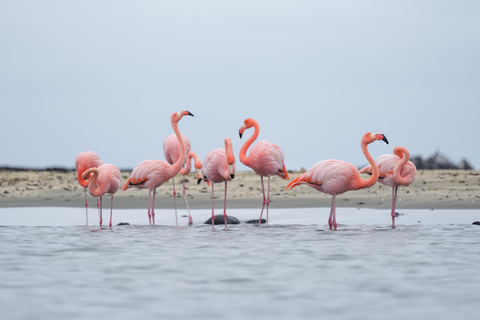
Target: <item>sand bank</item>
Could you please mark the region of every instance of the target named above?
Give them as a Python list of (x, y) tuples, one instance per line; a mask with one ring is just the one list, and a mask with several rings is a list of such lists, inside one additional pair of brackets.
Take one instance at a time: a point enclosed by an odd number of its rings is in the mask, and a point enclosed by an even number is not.
[[(67, 207), (84, 207), (83, 188), (77, 183), (75, 171), (22, 171), (0, 170), (0, 207), (38, 207), (42, 206)], [(464, 170), (419, 170), (415, 182), (408, 187), (399, 187), (397, 209), (480, 209), (480, 171)], [(283, 190), (287, 182), (278, 177), (271, 177), (271, 208), (316, 207), (330, 207), (332, 197), (305, 186), (300, 186), (288, 191)], [(237, 172), (235, 179), (228, 184), (228, 200), (227, 204), (229, 208), (261, 208), (262, 200), (260, 178), (252, 172)], [(360, 207), (380, 209), (388, 209), (391, 205), (391, 188), (378, 183), (368, 189), (348, 192), (337, 197), (337, 207)], [(191, 173), (186, 179), (186, 190), (188, 202), (191, 209), (203, 209), (211, 207), (211, 188), (203, 182), (197, 186), (195, 174)], [(148, 190), (129, 189), (115, 193), (114, 208), (148, 208)], [(174, 202), (171, 182), (170, 181), (157, 189), (156, 208), (173, 208)], [(182, 177), (178, 175), (175, 179), (177, 190), (177, 204), (179, 208), (186, 208), (182, 190)], [(215, 189), (215, 204), (218, 209), (223, 206), (224, 184), (216, 184)], [(126, 181), (131, 172), (126, 171), (122, 173), (122, 182)], [(89, 204), (94, 207), (96, 202), (88, 195)], [(298, 176), (300, 172), (288, 173), (292, 179)], [(109, 201), (105, 203), (109, 206)]]

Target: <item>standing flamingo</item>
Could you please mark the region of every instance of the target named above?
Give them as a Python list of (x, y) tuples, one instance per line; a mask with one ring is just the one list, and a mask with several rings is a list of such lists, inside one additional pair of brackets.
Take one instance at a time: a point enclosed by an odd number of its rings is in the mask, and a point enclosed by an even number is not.
[(378, 140), (382, 140), (388, 144), (387, 138), (382, 134), (378, 134), (366, 133), (361, 140), (361, 148), (368, 161), (372, 166), (372, 175), (369, 179), (365, 180), (361, 178), (358, 170), (354, 164), (340, 160), (324, 160), (317, 163), (306, 172), (293, 180), (284, 189), (289, 190), (299, 185), (305, 184), (315, 189), (333, 196), (330, 214), (328, 221), (330, 229), (337, 230), (336, 215), (336, 196), (350, 190), (357, 190), (370, 187), (375, 184), (379, 176), (378, 168), (368, 151), (367, 145)]
[[(82, 174), (88, 169), (92, 168), (97, 167), (103, 164), (103, 163), (99, 156), (95, 152), (91, 151), (85, 151), (87, 152), (82, 152), (77, 155), (75, 161), (75, 166), (77, 173), (77, 178), (79, 183), (84, 189), (85, 202), (86, 212), (86, 225), (88, 225), (88, 205), (87, 196), (86, 192), (89, 185), (89, 178), (85, 181), (82, 177)], [(98, 197), (97, 199), (97, 207), (99, 207)]]
[[(164, 161), (158, 160), (146, 160), (137, 165), (133, 170), (130, 177), (124, 185), (122, 191), (131, 188), (147, 188), (149, 191), (148, 216), (150, 225), (155, 223), (155, 212), (154, 212), (156, 188), (175, 176), (180, 170), (185, 162), (186, 156), (186, 146), (178, 128), (178, 123), (185, 115), (194, 116), (187, 110), (172, 114), (171, 119), (171, 124), (177, 137), (181, 146), (181, 152), (176, 162), (172, 165)], [(152, 196), (152, 190), (153, 192), (153, 199)]]
[[(254, 133), (244, 144), (241, 148), (239, 153), (240, 161), (245, 165), (253, 169), (261, 178), (263, 198), (263, 203), (259, 221), (261, 223), (263, 211), (266, 203), (267, 207), (267, 217), (266, 222), (268, 225), (268, 218), (270, 198), (270, 177), (273, 175), (277, 175), (284, 179), (289, 179), (289, 177), (284, 162), (284, 155), (282, 150), (275, 144), (264, 140), (259, 142), (254, 146), (252, 148), (248, 157), (246, 155), (247, 150), (257, 138), (259, 134), (259, 124), (253, 119), (249, 118), (244, 121), (244, 125), (239, 130), (239, 134), (241, 139), (245, 130), (254, 126)], [(265, 195), (265, 191), (263, 177), (268, 177), (268, 189), (267, 198)]]
[[(416, 174), (416, 167), (410, 160), (410, 153), (406, 148), (400, 147), (394, 147), (394, 154), (385, 154), (378, 157), (375, 161), (378, 167), (379, 173), (378, 181), (383, 184), (392, 187), (392, 207), (391, 211), (392, 221), (392, 228), (395, 228), (395, 211), (398, 186), (408, 186), (415, 180)], [(372, 174), (372, 166), (368, 165), (360, 170), (360, 173), (365, 173)]]
[(214, 210), (214, 184), (216, 183), (225, 182), (224, 209), (224, 215), (225, 229), (227, 229), (227, 215), (226, 210), (227, 188), (227, 182), (234, 179), (235, 171), (235, 158), (233, 152), (232, 143), (230, 138), (225, 138), (224, 142), (225, 144), (225, 148), (218, 148), (211, 151), (205, 157), (203, 164), (203, 172), (205, 181), (212, 184), (212, 228), (214, 228), (214, 221), (215, 217)]
[[(183, 193), (187, 208), (189, 217), (189, 225), (193, 225), (193, 220), (191, 216), (187, 199), (186, 195), (185, 182), (185, 176), (189, 174), (191, 169), (191, 159), (194, 158), (194, 165), (197, 172), (197, 181), (201, 179), (199, 170), (203, 167), (195, 152), (191, 151), (191, 145), (189, 139), (183, 135), (182, 136), (186, 146), (187, 154), (186, 166), (181, 169), (180, 173), (183, 177)], [(163, 147), (164, 154), (167, 161), (172, 166), (178, 159), (180, 155), (181, 151), (181, 147), (178, 139), (175, 134), (171, 134), (164, 140)], [(177, 221), (177, 215), (176, 192), (175, 187), (174, 178), (172, 178), (173, 193), (175, 208), (175, 215)]]
[(100, 220), (100, 228), (102, 225), (102, 196), (106, 194), (111, 194), (111, 202), (110, 219), (109, 226), (112, 227), (113, 196), (119, 189), (121, 185), (121, 174), (119, 169), (115, 166), (111, 164), (103, 164), (96, 168), (91, 168), (86, 170), (82, 175), (82, 179), (90, 181), (88, 186), (89, 192), (92, 196), (100, 198), (99, 214)]

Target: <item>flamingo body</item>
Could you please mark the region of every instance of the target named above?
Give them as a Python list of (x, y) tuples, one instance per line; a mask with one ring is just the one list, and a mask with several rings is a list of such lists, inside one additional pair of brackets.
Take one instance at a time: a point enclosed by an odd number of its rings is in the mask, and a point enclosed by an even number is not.
[(372, 166), (372, 177), (366, 180), (362, 179), (358, 170), (353, 164), (340, 160), (326, 160), (318, 162), (307, 171), (290, 182), (284, 189), (289, 190), (299, 185), (305, 184), (322, 192), (332, 195), (332, 202), (330, 214), (328, 221), (330, 229), (337, 229), (336, 216), (336, 196), (350, 190), (358, 190), (364, 188), (368, 188), (375, 184), (379, 176), (378, 168), (367, 149), (367, 145), (378, 140), (382, 140), (388, 144), (388, 141), (383, 134), (377, 134), (367, 133), (362, 137), (361, 144), (362, 150), (367, 159)]
[(91, 168), (85, 171), (82, 175), (82, 179), (89, 179), (89, 184), (88, 188), (89, 192), (92, 196), (100, 198), (99, 214), (100, 218), (100, 228), (102, 224), (102, 198), (105, 194), (109, 194), (111, 198), (110, 227), (112, 226), (113, 197), (113, 196), (119, 189), (121, 185), (121, 174), (119, 169), (115, 166), (111, 164), (103, 164), (96, 168)]
[[(86, 194), (89, 183), (90, 176), (85, 181), (82, 177), (83, 173), (88, 169), (97, 167), (103, 164), (103, 162), (100, 158), (95, 152), (91, 151), (80, 152), (76, 157), (75, 162), (75, 166), (77, 173), (77, 178), (79, 183), (84, 189), (84, 194), (86, 213), (86, 225), (88, 225), (88, 203)], [(99, 202), (97, 202), (97, 206), (99, 206)]]
[[(392, 227), (395, 228), (395, 210), (398, 187), (410, 185), (415, 179), (416, 175), (416, 167), (410, 160), (410, 153), (406, 148), (400, 147), (394, 147), (394, 154), (385, 154), (378, 157), (375, 161), (378, 167), (379, 173), (378, 181), (383, 184), (392, 187), (392, 207), (391, 211), (392, 221)], [(360, 170), (360, 173), (372, 174), (372, 166), (368, 165)]]
[[(167, 136), (164, 141), (163, 144), (163, 150), (165, 157), (166, 161), (171, 165), (173, 165), (179, 158), (181, 154), (181, 146), (179, 141), (175, 134), (170, 134), (172, 135)], [(189, 140), (186, 136), (182, 135), (181, 135), (185, 144), (186, 148), (186, 152), (187, 156), (188, 154), (191, 150), (191, 144)]]

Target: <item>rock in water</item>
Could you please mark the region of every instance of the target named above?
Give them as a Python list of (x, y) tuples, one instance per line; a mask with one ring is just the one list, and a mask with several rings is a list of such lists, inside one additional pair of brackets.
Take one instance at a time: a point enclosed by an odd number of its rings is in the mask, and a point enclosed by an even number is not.
[[(223, 214), (217, 214), (219, 215), (215, 215), (214, 221), (214, 225), (226, 224), (225, 223)], [(227, 224), (240, 224), (240, 221), (236, 218), (232, 216), (227, 215)], [(212, 218), (209, 218), (208, 220), (203, 223), (205, 224), (212, 224)]]
[(116, 225), (118, 226), (131, 225), (127, 222), (121, 222)]
[(480, 221), (476, 221), (471, 224), (475, 225), (480, 225)]
[[(259, 219), (255, 219), (253, 220), (249, 220), (244, 223), (254, 224), (258, 224), (259, 223)], [(266, 220), (265, 219), (261, 219), (260, 224), (265, 224), (266, 222)]]

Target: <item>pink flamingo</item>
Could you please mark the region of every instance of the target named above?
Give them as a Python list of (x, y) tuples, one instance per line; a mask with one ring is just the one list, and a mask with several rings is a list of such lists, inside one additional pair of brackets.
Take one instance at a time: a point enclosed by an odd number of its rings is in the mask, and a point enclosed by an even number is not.
[(324, 160), (317, 163), (306, 172), (293, 180), (284, 188), (290, 190), (298, 185), (305, 184), (315, 189), (333, 196), (330, 214), (328, 221), (330, 229), (337, 230), (336, 215), (336, 196), (350, 190), (357, 190), (370, 187), (375, 184), (379, 176), (378, 168), (368, 151), (367, 145), (378, 140), (382, 140), (388, 144), (387, 138), (382, 134), (378, 134), (366, 133), (361, 140), (361, 148), (368, 161), (372, 166), (372, 175), (369, 179), (365, 180), (361, 178), (358, 170), (354, 164), (340, 160)]
[[(263, 211), (266, 203), (267, 207), (267, 217), (266, 222), (268, 225), (268, 218), (270, 198), (270, 177), (273, 175), (277, 175), (284, 179), (290, 180), (284, 163), (284, 153), (277, 145), (265, 140), (259, 142), (254, 146), (252, 148), (248, 157), (246, 155), (247, 150), (257, 138), (259, 134), (259, 124), (253, 119), (249, 118), (244, 121), (244, 125), (239, 130), (239, 134), (241, 139), (245, 130), (254, 126), (254, 133), (243, 145), (240, 150), (239, 156), (242, 163), (250, 168), (261, 177), (263, 199), (263, 203), (259, 221), (261, 223)], [(265, 191), (263, 177), (268, 177), (268, 190), (267, 197), (265, 197)]]
[[(84, 189), (85, 202), (86, 212), (86, 225), (88, 225), (88, 209), (87, 192), (87, 188), (89, 185), (89, 181), (90, 177), (86, 180), (82, 179), (82, 174), (88, 169), (92, 168), (97, 167), (103, 164), (103, 163), (99, 156), (95, 152), (91, 151), (85, 151), (87, 152), (82, 152), (77, 155), (75, 161), (75, 166), (77, 173), (77, 178), (79, 183)], [(98, 197), (97, 199), (97, 207), (99, 207)]]
[(233, 152), (232, 143), (230, 138), (225, 138), (224, 142), (225, 144), (225, 148), (218, 148), (211, 151), (205, 157), (202, 170), (204, 175), (204, 179), (208, 185), (212, 183), (212, 228), (214, 228), (214, 221), (215, 217), (214, 210), (214, 184), (217, 183), (225, 182), (224, 209), (224, 213), (225, 229), (227, 229), (227, 215), (226, 210), (227, 188), (227, 182), (234, 179), (235, 171), (235, 158)]
[(115, 166), (111, 164), (103, 164), (96, 168), (91, 168), (86, 170), (82, 175), (82, 179), (89, 180), (88, 188), (89, 192), (92, 196), (100, 198), (99, 214), (100, 220), (100, 228), (102, 225), (102, 196), (106, 194), (111, 194), (111, 202), (110, 219), (109, 226), (112, 227), (113, 196), (119, 189), (121, 184), (121, 174), (119, 169)]
[[(395, 228), (395, 211), (398, 186), (408, 186), (415, 180), (416, 174), (416, 167), (410, 160), (410, 153), (406, 148), (400, 147), (394, 147), (394, 154), (385, 154), (378, 157), (375, 161), (378, 167), (379, 173), (378, 181), (383, 184), (392, 187), (392, 207), (391, 211), (392, 221), (392, 228)], [(372, 174), (372, 166), (368, 165), (360, 170), (360, 173), (365, 173)]]
[[(189, 139), (183, 135), (182, 136), (186, 146), (187, 154), (186, 166), (181, 169), (180, 173), (183, 177), (183, 193), (187, 208), (189, 217), (189, 225), (193, 225), (193, 220), (190, 212), (186, 194), (185, 181), (185, 176), (189, 174), (191, 170), (191, 159), (194, 158), (194, 165), (197, 172), (197, 180), (199, 184), (201, 179), (200, 174), (200, 170), (202, 167), (201, 163), (195, 152), (191, 151), (191, 145)], [(181, 147), (178, 139), (175, 134), (171, 134), (164, 140), (163, 147), (164, 154), (167, 161), (172, 166), (178, 159), (180, 155), (181, 151)], [(173, 194), (175, 206), (175, 215), (177, 221), (177, 214), (176, 193), (174, 179), (172, 177)]]
[[(185, 115), (194, 116), (187, 110), (172, 114), (171, 119), (171, 124), (173, 129), (181, 146), (181, 152), (176, 162), (172, 165), (164, 161), (158, 160), (146, 160), (137, 165), (133, 170), (130, 177), (123, 186), (122, 191), (131, 188), (147, 188), (149, 191), (148, 216), (150, 225), (155, 223), (155, 212), (154, 212), (156, 188), (175, 176), (179, 172), (186, 160), (186, 146), (178, 128), (178, 123)], [(152, 196), (152, 190), (153, 192), (153, 199)]]

